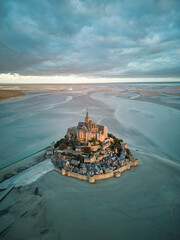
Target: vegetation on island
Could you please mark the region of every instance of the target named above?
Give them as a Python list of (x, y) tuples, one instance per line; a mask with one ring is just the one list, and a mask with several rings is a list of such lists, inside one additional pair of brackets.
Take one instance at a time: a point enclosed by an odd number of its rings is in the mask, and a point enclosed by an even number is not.
[(91, 151), (91, 147), (86, 147), (88, 146), (84, 147), (84, 151), (85, 153), (89, 153), (90, 155)]
[(64, 138), (60, 139), (60, 140), (56, 142), (55, 147), (56, 149), (58, 146), (59, 150), (63, 150), (67, 148), (67, 144), (68, 144), (67, 140)]
[(69, 146), (71, 146), (74, 151), (78, 145), (79, 147), (81, 144), (76, 138), (73, 142), (72, 140), (68, 142), (66, 138), (61, 138), (63, 139), (58, 140), (55, 145), (55, 148), (59, 148), (59, 150), (64, 150)]
[(93, 145), (95, 146), (97, 141), (96, 140), (95, 138), (92, 138)]
[(113, 138), (114, 140), (115, 136), (113, 134), (109, 133), (108, 132), (108, 137)]
[(131, 154), (130, 149), (127, 148), (126, 151), (129, 156)]
[[(136, 166), (137, 162), (130, 152), (127, 148), (127, 144), (122, 142), (124, 141), (116, 137), (111, 133), (107, 133), (107, 127), (99, 125), (89, 119), (87, 109), (86, 115), (85, 122), (79, 122), (77, 127), (68, 128), (66, 136), (55, 143), (51, 144), (51, 148), (47, 152), (47, 156), (51, 155), (52, 162), (53, 162), (57, 171), (62, 171), (62, 175), (77, 176), (73, 174), (75, 173), (79, 174), (80, 179), (86, 180), (87, 178), (92, 183), (97, 179), (101, 179), (103, 178), (94, 175), (108, 174), (104, 177), (113, 176), (118, 177), (121, 175), (121, 171), (127, 170), (132, 166)], [(83, 177), (80, 175), (84, 175)]]
[[(74, 152), (76, 149), (76, 147), (81, 147), (79, 148), (84, 150), (82, 151), (89, 156), (87, 157), (90, 157), (90, 155), (95, 153), (99, 153), (99, 155), (103, 155), (101, 151), (101, 147), (103, 146), (103, 142), (99, 141), (98, 141), (94, 138), (91, 139), (88, 143), (84, 144), (76, 139), (68, 141), (66, 138), (62, 138), (55, 143), (55, 148), (57, 148), (62, 151), (67, 149), (68, 147), (72, 149)], [(109, 147), (111, 151), (117, 154), (117, 156), (120, 156), (121, 154), (122, 149), (121, 146), (123, 144), (123, 140), (116, 137), (111, 133), (108, 133), (108, 138), (112, 138), (113, 140), (113, 141)], [(83, 163), (84, 161), (84, 156), (83, 158), (82, 154), (78, 154), (68, 153), (62, 152), (62, 155), (70, 156), (73, 159), (80, 161), (80, 163)], [(92, 146), (98, 146), (96, 145), (100, 145), (100, 148), (97, 149), (92, 151)], [(131, 153), (129, 149), (127, 148), (126, 150), (127, 154), (127, 158)], [(89, 145), (90, 143), (90, 147)]]
[(109, 133), (107, 138), (102, 142), (94, 138), (87, 142), (78, 141), (76, 138), (69, 138), (65, 137), (57, 141), (54, 146), (54, 153), (52, 157), (52, 160), (56, 167), (57, 168), (66, 172), (70, 172), (77, 173), (82, 175), (91, 176), (109, 173), (114, 172), (115, 176), (121, 176), (117, 174), (120, 173), (122, 168), (127, 165), (127, 169), (130, 169), (131, 166), (137, 166), (137, 162), (133, 156), (128, 148), (126, 143), (123, 143), (123, 140), (116, 137), (113, 134)]

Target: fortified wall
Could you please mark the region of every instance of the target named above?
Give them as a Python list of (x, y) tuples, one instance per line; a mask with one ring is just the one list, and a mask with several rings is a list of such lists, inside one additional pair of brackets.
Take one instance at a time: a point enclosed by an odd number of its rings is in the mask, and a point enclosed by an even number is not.
[[(120, 177), (122, 172), (127, 171), (125, 170), (130, 170), (131, 167), (134, 167), (138, 165), (138, 161), (136, 158), (136, 160), (131, 162), (131, 163), (124, 166), (111, 172), (105, 174), (95, 175), (91, 177), (92, 176), (83, 175), (76, 173), (67, 171), (64, 169), (62, 169), (62, 171), (59, 169), (55, 167), (54, 169), (58, 172), (61, 172), (62, 175), (65, 175), (76, 178), (80, 180), (85, 180), (91, 182), (89, 183), (93, 183), (97, 180), (100, 180), (107, 179), (111, 177)], [(119, 171), (119, 175), (118, 173)]]

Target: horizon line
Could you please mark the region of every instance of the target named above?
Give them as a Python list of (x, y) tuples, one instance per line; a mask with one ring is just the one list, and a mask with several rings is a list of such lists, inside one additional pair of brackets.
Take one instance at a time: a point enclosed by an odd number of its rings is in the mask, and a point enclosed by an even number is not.
[(118, 81), (112, 82), (86, 82), (88, 83), (83, 82), (79, 83), (75, 82), (65, 83), (0, 83), (0, 85), (85, 85), (102, 84), (173, 84), (180, 83), (180, 80), (176, 80), (178, 81), (152, 81), (146, 82), (148, 81), (143, 82), (139, 81), (141, 82), (136, 81), (138, 82), (119, 82), (121, 81), (117, 82)]

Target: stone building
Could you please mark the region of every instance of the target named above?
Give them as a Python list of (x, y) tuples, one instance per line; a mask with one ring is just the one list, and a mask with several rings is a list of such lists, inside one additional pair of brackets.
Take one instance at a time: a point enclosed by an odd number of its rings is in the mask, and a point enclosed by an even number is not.
[(98, 141), (104, 141), (107, 137), (108, 131), (106, 126), (100, 125), (90, 119), (88, 114), (88, 110), (87, 108), (85, 120), (84, 122), (79, 122), (77, 127), (75, 127), (68, 129), (66, 136), (66, 137), (69, 141), (70, 139), (74, 140), (75, 138), (81, 142), (87, 142), (93, 139), (94, 138)]

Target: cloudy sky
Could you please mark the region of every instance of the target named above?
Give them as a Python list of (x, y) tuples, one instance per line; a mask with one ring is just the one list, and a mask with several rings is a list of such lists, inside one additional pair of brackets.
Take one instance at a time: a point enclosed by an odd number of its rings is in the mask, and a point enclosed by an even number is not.
[(84, 81), (103, 79), (107, 81), (118, 81), (122, 79), (165, 79), (180, 80), (180, 0), (64, 0), (0, 0), (0, 82), (17, 81), (43, 81), (45, 80), (59, 82), (69, 80), (80, 79)]

